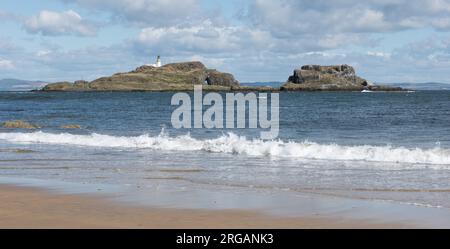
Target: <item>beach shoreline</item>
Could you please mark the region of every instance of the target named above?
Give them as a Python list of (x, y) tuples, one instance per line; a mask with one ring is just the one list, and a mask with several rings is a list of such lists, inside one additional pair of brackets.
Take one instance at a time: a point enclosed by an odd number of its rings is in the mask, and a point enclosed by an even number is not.
[(201, 210), (142, 207), (115, 202), (104, 196), (93, 196), (77, 194), (65, 194), (55, 193), (31, 187), (21, 187), (1, 184), (0, 189), (0, 228), (139, 228), (160, 229), (179, 228), (183, 229), (206, 228), (293, 228), (412, 228), (412, 226), (398, 223), (374, 223), (367, 221), (344, 219), (339, 217), (327, 218), (309, 216), (301, 217), (280, 217), (249, 210)]

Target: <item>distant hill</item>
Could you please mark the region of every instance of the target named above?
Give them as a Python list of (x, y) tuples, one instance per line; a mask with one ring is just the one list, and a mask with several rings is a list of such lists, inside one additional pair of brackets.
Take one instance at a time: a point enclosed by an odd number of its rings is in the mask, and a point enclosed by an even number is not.
[(32, 90), (39, 89), (47, 84), (46, 82), (40, 81), (34, 81), (15, 79), (1, 79), (0, 82), (0, 91), (28, 91)]
[(406, 89), (417, 90), (450, 90), (450, 84), (446, 83), (429, 82), (427, 83), (383, 83), (386, 85), (401, 87)]

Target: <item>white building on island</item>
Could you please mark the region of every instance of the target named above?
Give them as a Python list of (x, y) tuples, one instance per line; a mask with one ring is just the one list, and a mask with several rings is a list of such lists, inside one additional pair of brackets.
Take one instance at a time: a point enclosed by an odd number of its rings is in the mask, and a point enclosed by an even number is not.
[(158, 54), (157, 59), (155, 64), (146, 64), (146, 66), (150, 66), (159, 68), (160, 67), (162, 66), (161, 59), (159, 55)]

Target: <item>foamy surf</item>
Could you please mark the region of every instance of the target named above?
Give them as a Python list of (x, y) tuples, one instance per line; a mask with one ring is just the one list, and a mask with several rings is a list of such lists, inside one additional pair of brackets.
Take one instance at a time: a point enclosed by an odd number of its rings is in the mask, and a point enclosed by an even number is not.
[(217, 138), (200, 140), (187, 135), (171, 137), (163, 133), (157, 136), (144, 135), (131, 137), (103, 135), (94, 133), (89, 135), (77, 135), (66, 133), (55, 134), (40, 131), (31, 133), (0, 133), (0, 140), (16, 143), (34, 143), (114, 148), (131, 148), (173, 151), (203, 151), (217, 153), (224, 153), (245, 155), (259, 157), (286, 158), (294, 158), (328, 160), (360, 161), (400, 163), (425, 164), (450, 165), (450, 150), (441, 148), (426, 149), (385, 146), (373, 146), (369, 145), (357, 146), (346, 146), (334, 144), (321, 144), (310, 142), (285, 142), (280, 140), (274, 141), (253, 140), (230, 133)]

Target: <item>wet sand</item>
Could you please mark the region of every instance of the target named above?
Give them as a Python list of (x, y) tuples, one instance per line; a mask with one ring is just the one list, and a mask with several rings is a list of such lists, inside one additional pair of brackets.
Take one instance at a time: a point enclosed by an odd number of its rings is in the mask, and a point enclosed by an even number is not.
[(0, 185), (0, 228), (398, 228), (411, 227), (404, 224), (376, 223), (360, 220), (343, 219), (339, 217), (331, 218), (305, 217), (279, 217), (251, 211), (228, 210), (220, 211), (171, 209), (138, 207), (115, 202), (105, 197), (81, 195), (57, 194), (33, 188)]

